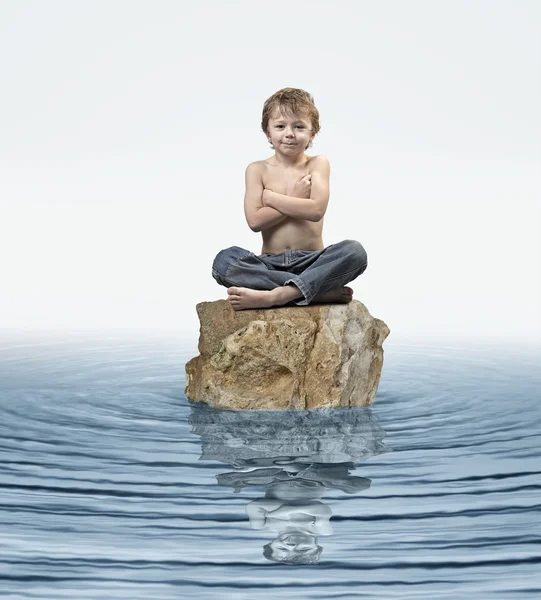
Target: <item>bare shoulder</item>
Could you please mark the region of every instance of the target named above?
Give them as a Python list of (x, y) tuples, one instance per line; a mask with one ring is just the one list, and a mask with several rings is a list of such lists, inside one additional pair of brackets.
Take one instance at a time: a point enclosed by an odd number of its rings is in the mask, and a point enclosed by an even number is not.
[(270, 168), (275, 168), (281, 166), (275, 163), (275, 157), (273, 156), (266, 159), (256, 161), (258, 165), (259, 165), (262, 172), (266, 171)]
[(309, 163), (312, 168), (324, 170), (330, 170), (330, 163), (328, 159), (325, 155), (318, 155), (316, 156), (310, 157)]
[(257, 174), (262, 172), (263, 165), (263, 161), (254, 161), (247, 166), (246, 171), (247, 174), (253, 174), (251, 175)]

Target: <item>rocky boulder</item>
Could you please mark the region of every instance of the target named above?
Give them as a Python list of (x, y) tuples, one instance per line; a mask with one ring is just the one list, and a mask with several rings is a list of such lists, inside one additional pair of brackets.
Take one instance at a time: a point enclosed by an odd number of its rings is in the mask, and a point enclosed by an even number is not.
[(383, 343), (390, 330), (383, 321), (372, 317), (361, 302), (354, 300), (346, 304), (329, 304), (281, 307), (235, 311), (226, 300), (199, 303), (196, 307), (200, 322), (199, 355), (186, 364), (186, 396), (193, 401), (201, 401), (218, 408), (235, 409), (307, 409), (329, 407), (366, 406), (374, 402), (383, 363)]

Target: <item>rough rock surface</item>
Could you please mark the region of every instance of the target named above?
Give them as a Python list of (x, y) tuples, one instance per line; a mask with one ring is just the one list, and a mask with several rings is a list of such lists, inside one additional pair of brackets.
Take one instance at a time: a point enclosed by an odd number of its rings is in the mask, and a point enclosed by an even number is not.
[(302, 409), (347, 406), (365, 406), (373, 403), (379, 383), (383, 361), (382, 344), (390, 330), (383, 321), (372, 317), (361, 302), (354, 300), (346, 304), (328, 304), (235, 311), (226, 300), (198, 303), (196, 308), (200, 321), (199, 355), (186, 364), (186, 396), (193, 401), (203, 401), (214, 407), (233, 409)]

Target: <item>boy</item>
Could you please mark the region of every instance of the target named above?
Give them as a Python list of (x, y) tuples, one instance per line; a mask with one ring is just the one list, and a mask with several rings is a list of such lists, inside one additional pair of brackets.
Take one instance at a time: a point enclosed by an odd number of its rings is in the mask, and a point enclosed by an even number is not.
[(319, 114), (309, 93), (297, 88), (283, 88), (267, 99), (263, 107), (262, 128), (275, 152), (271, 158), (251, 163), (246, 170), (246, 189), (244, 203), (245, 218), (252, 231), (262, 233), (263, 243), (260, 256), (236, 245), (220, 251), (213, 261), (212, 274), (218, 283), (228, 288), (228, 300), (234, 310), (254, 309), (288, 305), (300, 306), (317, 303), (346, 303), (351, 301), (353, 290), (345, 285), (363, 273), (367, 266), (367, 254), (359, 241), (347, 240), (324, 248), (322, 237), (323, 219), (329, 199), (329, 162), (325, 156), (307, 156), (305, 152), (320, 129)]

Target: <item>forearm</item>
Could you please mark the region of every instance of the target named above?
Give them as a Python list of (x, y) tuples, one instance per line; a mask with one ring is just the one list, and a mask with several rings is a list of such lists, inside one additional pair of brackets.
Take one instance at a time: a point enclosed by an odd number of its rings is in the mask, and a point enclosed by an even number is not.
[(265, 230), (282, 221), (287, 218), (287, 215), (283, 214), (277, 210), (268, 206), (265, 206), (256, 211), (256, 221), (253, 225), (252, 229), (257, 232)]
[(305, 505), (289, 505), (285, 504), (267, 513), (270, 515), (277, 518), (284, 517), (288, 517), (292, 515), (301, 513), (310, 515), (318, 518), (323, 517), (330, 517), (332, 514), (331, 509), (327, 506), (318, 502), (308, 503)]
[(304, 220), (315, 221), (319, 221), (319, 216), (317, 212), (317, 205), (313, 199), (299, 198), (289, 196), (269, 191), (265, 201), (266, 205), (278, 211), (283, 215), (289, 216), (295, 218)]
[(264, 527), (267, 510), (260, 506), (257, 501), (252, 501), (246, 506), (245, 510), (249, 518), (251, 526), (255, 529), (260, 529)]

